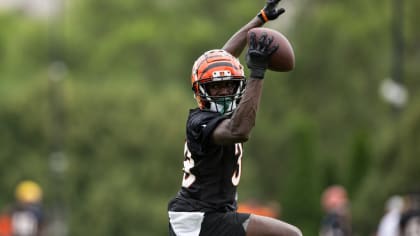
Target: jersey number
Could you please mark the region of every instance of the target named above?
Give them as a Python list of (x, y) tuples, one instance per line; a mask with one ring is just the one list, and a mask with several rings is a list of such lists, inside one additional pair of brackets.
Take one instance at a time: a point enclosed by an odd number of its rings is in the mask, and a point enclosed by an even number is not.
[(236, 145), (235, 143), (235, 156), (237, 159), (237, 165), (232, 177), (232, 184), (235, 186), (237, 186), (239, 183), (241, 175), (241, 167), (242, 169), (241, 162), (243, 150), (242, 149), (242, 144), (237, 143)]
[(189, 150), (186, 142), (185, 141), (184, 150), (184, 163), (183, 173), (184, 171), (183, 177), (182, 186), (186, 188), (187, 188), (193, 184), (196, 179), (196, 176), (191, 173), (191, 168), (193, 168), (195, 164), (190, 151)]
[[(183, 177), (182, 186), (186, 188), (190, 186), (194, 183), (196, 179), (195, 175), (191, 173), (191, 169), (194, 167), (195, 163), (192, 157), (192, 155), (188, 148), (187, 143), (185, 143), (184, 148), (184, 163), (183, 173), (184, 171)], [(241, 174), (241, 162), (243, 150), (242, 148), (242, 144), (237, 143), (236, 145), (235, 143), (235, 156), (237, 159), (237, 165), (232, 176), (231, 180), (233, 185), (236, 186), (238, 185), (240, 180)]]

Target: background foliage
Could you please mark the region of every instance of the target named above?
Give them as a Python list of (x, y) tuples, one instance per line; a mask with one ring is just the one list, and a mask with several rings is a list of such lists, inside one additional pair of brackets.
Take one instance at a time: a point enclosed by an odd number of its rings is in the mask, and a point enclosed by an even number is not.
[[(64, 211), (69, 235), (166, 235), (167, 227), (166, 203), (180, 187), (185, 121), (188, 109), (195, 106), (189, 83), (192, 62), (204, 51), (221, 47), (234, 32), (251, 19), (263, 5), (265, 1), (198, 1), (66, 0), (60, 15), (46, 20), (32, 18), (20, 12), (0, 12), (0, 169), (0, 207), (13, 200), (13, 188), (19, 180), (29, 178), (37, 180), (45, 190), (45, 207)], [(266, 25), (284, 33), (295, 47), (296, 69), (289, 73), (269, 72), (256, 126), (251, 139), (245, 146), (244, 172), (240, 188), (240, 199), (255, 198), (278, 201), (282, 207), (282, 219), (301, 227), (305, 235), (316, 235), (322, 215), (319, 202), (322, 189), (331, 184), (342, 184), (349, 190), (355, 235), (367, 235), (375, 231), (386, 200), (391, 194), (403, 194), (418, 187), (419, 172), (420, 108), (419, 88), (420, 32), (417, 27), (416, 14), (420, 9), (420, 1), (406, 0), (404, 6), (403, 29), (404, 35), (403, 82), (409, 94), (409, 102), (401, 109), (395, 109), (383, 100), (378, 92), (383, 80), (391, 75), (393, 63), (391, 25), (394, 9), (391, 1), (338, 1), (320, 0), (283, 1), (287, 13), (279, 19)]]

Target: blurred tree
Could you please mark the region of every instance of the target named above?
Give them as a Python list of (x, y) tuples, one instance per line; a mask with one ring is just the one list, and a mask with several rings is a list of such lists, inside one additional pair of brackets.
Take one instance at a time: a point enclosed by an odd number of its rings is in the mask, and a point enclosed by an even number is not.
[[(54, 25), (55, 37), (51, 38), (51, 23), (26, 19), (21, 12), (0, 13), (0, 141), (3, 145), (0, 154), (0, 205), (13, 197), (9, 192), (18, 180), (29, 176), (47, 184), (49, 168), (48, 159), (52, 125), (48, 108), (48, 67), (53, 54), (64, 62), (69, 70), (63, 88), (65, 111), (68, 126), (64, 145), (69, 161), (64, 183), (66, 202), (70, 207), (70, 235), (166, 235), (166, 202), (177, 190), (180, 178), (186, 109), (195, 106), (189, 86), (192, 62), (205, 50), (220, 47), (241, 24), (254, 16), (264, 2), (252, 1), (144, 1), (78, 0), (66, 2), (63, 15)], [(286, 28), (284, 20), (269, 26), (283, 31), (295, 47), (296, 69), (289, 73), (269, 73), (253, 139), (245, 145), (244, 174), (240, 189), (242, 198), (249, 196), (278, 200), (284, 209), (283, 217), (302, 227), (305, 234), (316, 235), (315, 224), (320, 217), (319, 200), (322, 187), (341, 182), (350, 190), (355, 231), (360, 235), (367, 235), (375, 229), (388, 194), (409, 189), (413, 178), (418, 177), (418, 105), (420, 100), (418, 74), (420, 32), (417, 28), (417, 13), (420, 9), (420, 1), (406, 1), (404, 12), (405, 52), (404, 79), (410, 100), (401, 113), (401, 119), (393, 117), (389, 105), (379, 99), (377, 92), (383, 79), (389, 76), (391, 65), (390, 19), (392, 8), (389, 2), (356, 0), (342, 2), (323, 0), (292, 2), (283, 18), (292, 19)], [(53, 186), (46, 184), (46, 205), (52, 204)]]

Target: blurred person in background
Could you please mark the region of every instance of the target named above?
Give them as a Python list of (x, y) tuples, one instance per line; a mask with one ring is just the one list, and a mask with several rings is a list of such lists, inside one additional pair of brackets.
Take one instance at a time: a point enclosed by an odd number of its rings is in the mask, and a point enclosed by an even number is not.
[(384, 216), (382, 217), (378, 226), (377, 235), (375, 236), (398, 236), (399, 234), (399, 224), (404, 204), (403, 198), (400, 196), (396, 195), (389, 198), (386, 203), (385, 212)]
[(41, 236), (44, 226), (44, 215), (42, 207), (42, 190), (38, 183), (30, 180), (26, 180), (21, 182), (16, 186), (15, 193), (16, 202), (4, 210), (0, 220), (0, 236)]
[(412, 192), (414, 193), (407, 194), (404, 199), (404, 209), (400, 219), (399, 225), (400, 227), (400, 236), (420, 236), (420, 192)]
[(285, 9), (276, 9), (279, 0), (268, 0), (266, 5), (254, 18), (231, 37), (222, 49), (211, 50), (206, 52), (194, 62), (192, 74), (192, 87), (199, 107), (190, 110), (186, 130), (186, 140), (184, 148), (184, 172), (182, 186), (176, 197), (170, 201), (168, 206), (169, 222), (169, 234), (179, 236), (254, 236), (258, 235), (285, 236), (301, 236), (300, 230), (294, 226), (273, 218), (246, 213), (237, 213), (237, 188), (241, 174), (241, 160), (243, 152), (242, 143), (248, 140), (249, 135), (255, 123), (256, 115), (259, 106), (265, 72), (267, 68), (270, 55), (277, 49), (279, 45), (271, 45), (272, 39), (265, 35), (257, 39), (255, 34), (251, 34), (250, 44), (247, 56), (247, 65), (250, 70), (250, 77), (245, 84), (245, 79), (243, 67), (237, 59), (247, 43), (247, 34), (250, 29), (261, 26), (267, 21), (276, 19), (283, 13)]
[(7, 211), (3, 211), (1, 212), (0, 213), (0, 236), (12, 236), (12, 227), (11, 218)]
[(321, 199), (321, 204), (325, 213), (324, 217), (321, 223), (319, 235), (322, 236), (351, 236), (351, 219), (349, 209), (349, 202), (346, 189), (342, 186), (338, 185), (333, 185), (326, 188), (323, 193)]

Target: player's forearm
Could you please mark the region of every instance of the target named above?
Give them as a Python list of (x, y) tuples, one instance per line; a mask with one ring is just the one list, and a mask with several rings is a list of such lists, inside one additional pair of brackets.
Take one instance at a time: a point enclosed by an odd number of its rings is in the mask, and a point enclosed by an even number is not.
[(245, 92), (238, 106), (234, 112), (231, 118), (225, 120), (217, 127), (213, 133), (213, 140), (218, 144), (225, 144), (243, 142), (247, 141), (252, 129), (255, 125), (256, 117), (260, 102), (262, 93), (263, 83), (263, 79), (252, 79), (252, 78), (248, 80), (246, 87)]
[(261, 27), (264, 23), (256, 16), (249, 22), (240, 29), (227, 41), (223, 47), (223, 49), (227, 51), (236, 57), (239, 57), (245, 47), (247, 43), (247, 34), (250, 29), (258, 27)]
[(231, 128), (232, 134), (240, 136), (249, 136), (250, 133), (255, 124), (256, 116), (259, 106), (262, 93), (263, 83), (264, 80), (260, 79), (254, 79), (250, 78), (247, 83), (244, 95), (241, 99), (240, 103), (230, 119), (231, 124)]

